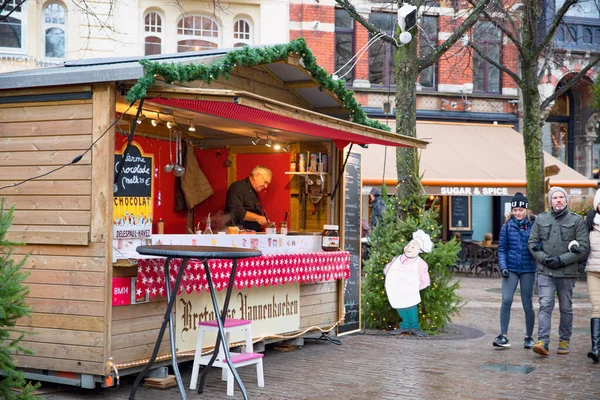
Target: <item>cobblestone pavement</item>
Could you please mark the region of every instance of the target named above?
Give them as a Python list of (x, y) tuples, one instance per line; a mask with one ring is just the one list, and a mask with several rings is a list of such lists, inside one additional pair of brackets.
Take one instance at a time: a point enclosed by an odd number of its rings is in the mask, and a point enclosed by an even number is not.
[[(462, 277), (460, 293), (468, 302), (460, 314), (453, 319), (452, 334), (423, 339), (404, 338), (373, 332), (340, 337), (343, 345), (339, 346), (323, 341), (307, 340), (302, 348), (289, 352), (278, 352), (267, 348), (264, 360), (265, 388), (257, 388), (254, 367), (243, 368), (239, 371), (251, 399), (315, 399), (341, 399), (345, 400), (382, 399), (600, 399), (600, 365), (592, 363), (586, 356), (590, 346), (589, 327), (590, 306), (585, 282), (577, 282), (574, 303), (575, 320), (570, 355), (557, 355), (558, 304), (555, 308), (549, 357), (545, 358), (521, 347), (524, 334), (524, 318), (518, 293), (515, 297), (508, 337), (512, 344), (511, 348), (502, 350), (492, 347), (492, 341), (499, 332), (499, 319), (501, 279)], [(92, 391), (79, 389), (45, 395), (48, 400), (77, 399), (127, 399), (131, 388), (132, 377), (124, 377), (118, 390), (98, 389)], [(220, 371), (216, 370), (209, 373), (204, 393), (200, 396), (194, 391), (187, 391), (189, 399), (227, 399), (225, 383), (220, 381)], [(180, 398), (177, 389), (159, 390), (140, 387), (135, 398), (168, 400)], [(189, 387), (191, 362), (180, 364), (184, 382)], [(490, 363), (498, 363), (497, 370), (481, 369)], [(235, 399), (243, 398), (236, 386)], [(526, 368), (534, 369), (528, 374), (518, 372)], [(533, 303), (537, 306), (537, 295)]]

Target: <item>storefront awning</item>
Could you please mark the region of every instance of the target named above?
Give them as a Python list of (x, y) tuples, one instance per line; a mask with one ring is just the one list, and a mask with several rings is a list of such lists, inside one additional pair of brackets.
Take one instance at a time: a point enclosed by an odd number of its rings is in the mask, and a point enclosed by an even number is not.
[[(367, 127), (322, 114), (300, 109), (288, 110), (279, 109), (279, 104), (270, 105), (249, 96), (233, 96), (230, 101), (199, 100), (178, 98), (156, 98), (148, 99), (149, 103), (192, 111), (209, 116), (217, 117), (241, 123), (251, 127), (259, 127), (278, 132), (280, 136), (285, 132), (333, 140), (340, 149), (351, 143), (361, 144), (377, 144), (386, 146), (426, 148), (427, 143), (421, 140)], [(259, 108), (259, 104), (275, 111), (273, 113)], [(252, 135), (254, 131), (248, 130)]]
[[(494, 125), (442, 123), (417, 122), (417, 136), (421, 139), (431, 142), (424, 151), (420, 152), (420, 173), (423, 174), (422, 183), (427, 194), (442, 195), (490, 195), (494, 196), (511, 195), (519, 191), (526, 193), (526, 179), (525, 156), (522, 136), (511, 127)], [(384, 182), (392, 187), (398, 183), (395, 150), (381, 146), (371, 146), (363, 151), (363, 185), (372, 186), (380, 185)], [(549, 154), (544, 152), (544, 162), (546, 167), (556, 165), (561, 171), (550, 179), (551, 186), (563, 186), (570, 195), (592, 195), (597, 187), (597, 182), (587, 178)]]

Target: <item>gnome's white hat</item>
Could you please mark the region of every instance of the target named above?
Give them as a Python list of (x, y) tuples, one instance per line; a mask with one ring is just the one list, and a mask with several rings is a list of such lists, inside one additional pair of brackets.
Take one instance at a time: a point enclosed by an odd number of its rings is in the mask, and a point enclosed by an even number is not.
[(433, 245), (433, 244), (429, 235), (424, 232), (423, 230), (419, 229), (412, 234), (413, 238), (419, 245), (422, 251), (427, 253), (431, 252)]

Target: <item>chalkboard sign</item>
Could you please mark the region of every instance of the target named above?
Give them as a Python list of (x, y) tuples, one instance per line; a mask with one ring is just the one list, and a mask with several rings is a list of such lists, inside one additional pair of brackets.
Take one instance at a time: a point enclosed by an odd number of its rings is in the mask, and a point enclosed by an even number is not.
[(450, 223), (450, 230), (457, 231), (466, 231), (471, 230), (471, 196), (451, 196), (450, 199), (449, 209)]
[(344, 323), (338, 327), (338, 333), (345, 333), (360, 330), (360, 305), (361, 295), (360, 290), (361, 270), (360, 272), (361, 249), (361, 159), (361, 154), (350, 153), (346, 166), (344, 178), (343, 230), (343, 249), (350, 252), (350, 276), (344, 283), (344, 308), (345, 316)]
[[(117, 190), (114, 194), (115, 197), (143, 197), (148, 198), (152, 197), (153, 156), (144, 156), (141, 149), (137, 143), (132, 142), (120, 175), (117, 183)], [(116, 175), (120, 165), (123, 161), (124, 146), (120, 154), (115, 154), (114, 167), (114, 174)]]

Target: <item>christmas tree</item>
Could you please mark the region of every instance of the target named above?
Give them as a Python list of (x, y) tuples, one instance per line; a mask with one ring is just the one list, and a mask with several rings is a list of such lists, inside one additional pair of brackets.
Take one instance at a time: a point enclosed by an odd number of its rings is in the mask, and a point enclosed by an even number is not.
[(390, 306), (385, 289), (385, 276), (383, 272), (385, 265), (398, 255), (402, 255), (404, 246), (412, 239), (412, 234), (418, 229), (425, 231), (435, 243), (432, 252), (420, 255), (428, 265), (431, 285), (420, 292), (421, 300), (419, 307), (419, 322), (422, 330), (431, 334), (444, 329), (451, 320), (451, 316), (459, 312), (463, 304), (462, 300), (456, 292), (459, 286), (457, 282), (452, 282), (451, 266), (455, 264), (461, 245), (454, 239), (443, 244), (439, 239), (442, 225), (437, 221), (438, 214), (434, 207), (426, 208), (427, 196), (415, 194), (399, 199), (394, 196), (387, 199), (386, 208), (382, 219), (371, 232), (370, 255), (364, 266), (366, 275), (362, 286), (362, 304), (366, 328), (390, 330), (397, 328), (400, 318), (398, 312)]
[[(22, 371), (16, 369), (11, 356), (17, 352), (24, 354), (32, 354), (32, 352), (23, 348), (20, 343), (26, 333), (15, 328), (18, 319), (29, 314), (30, 310), (24, 299), (28, 292), (27, 287), (23, 286), (23, 282), (27, 276), (21, 269), (26, 259), (16, 262), (11, 259), (14, 243), (6, 241), (5, 237), (13, 219), (14, 205), (10, 210), (5, 210), (5, 202), (3, 198), (0, 202), (0, 373), (0, 398), (10, 400), (32, 400), (41, 398), (33, 395), (33, 391), (40, 385), (33, 386), (26, 381)], [(20, 392), (13, 391), (18, 388)]]

